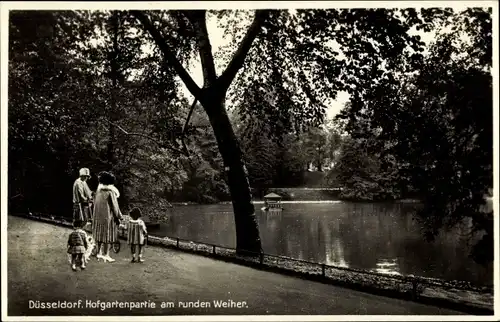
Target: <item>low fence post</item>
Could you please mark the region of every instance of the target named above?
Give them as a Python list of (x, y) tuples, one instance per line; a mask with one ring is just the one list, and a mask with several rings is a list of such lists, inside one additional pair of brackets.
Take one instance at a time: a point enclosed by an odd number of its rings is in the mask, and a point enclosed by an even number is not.
[(412, 299), (415, 300), (418, 298), (418, 282), (417, 278), (414, 277), (416, 276), (410, 275), (410, 277), (412, 285)]
[(179, 238), (176, 238), (176, 247), (179, 248)]
[(215, 256), (216, 252), (216, 247), (217, 246), (213, 245), (213, 253)]
[(262, 252), (260, 252), (260, 264), (263, 264), (264, 257), (264, 253)]
[(415, 299), (415, 300), (419, 297), (418, 290), (418, 282), (415, 278), (412, 282), (413, 286), (412, 284), (413, 299)]
[(326, 266), (323, 262), (322, 267), (322, 276), (325, 277), (326, 275)]

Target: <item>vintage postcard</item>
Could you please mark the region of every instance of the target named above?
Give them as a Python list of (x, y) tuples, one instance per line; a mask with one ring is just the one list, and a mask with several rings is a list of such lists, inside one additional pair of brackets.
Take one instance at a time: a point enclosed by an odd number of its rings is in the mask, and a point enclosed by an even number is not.
[(289, 320), (304, 321), (360, 320), (498, 320), (499, 224), (498, 207), (498, 1), (412, 1), (126, 2), (12, 2), (1, 2), (1, 121), (2, 321), (194, 320), (199, 321)]

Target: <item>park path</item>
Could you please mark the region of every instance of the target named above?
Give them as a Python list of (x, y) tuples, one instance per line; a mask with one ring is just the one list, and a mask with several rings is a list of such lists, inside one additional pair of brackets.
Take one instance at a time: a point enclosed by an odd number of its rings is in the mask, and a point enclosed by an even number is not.
[[(109, 263), (96, 262), (93, 257), (86, 270), (73, 272), (68, 264), (65, 249), (69, 229), (13, 216), (8, 216), (8, 312), (9, 316), (28, 315), (217, 315), (311, 315), (379, 315), (415, 315), (461, 314), (454, 311), (402, 300), (378, 296), (321, 283), (259, 270), (178, 251), (156, 247), (147, 247), (145, 255), (146, 263), (130, 263), (130, 250), (122, 243), (122, 251), (114, 256), (117, 262)], [(112, 308), (103, 310), (84, 306), (87, 301), (106, 301), (133, 302), (144, 301), (155, 302), (156, 308), (128, 309)], [(71, 309), (43, 309), (29, 308), (29, 300), (46, 302), (82, 300), (82, 307)], [(247, 302), (240, 308), (215, 308), (213, 300), (229, 300)], [(179, 308), (177, 302), (198, 301), (211, 302), (211, 308)], [(176, 303), (176, 307), (161, 308), (160, 304), (167, 301)]]

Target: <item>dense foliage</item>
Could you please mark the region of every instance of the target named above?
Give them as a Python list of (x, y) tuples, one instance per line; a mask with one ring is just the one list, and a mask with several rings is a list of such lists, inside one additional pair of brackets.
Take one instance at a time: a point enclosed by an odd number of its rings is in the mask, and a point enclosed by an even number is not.
[[(214, 185), (214, 178), (220, 175), (211, 155), (206, 154), (205, 143), (215, 141), (209, 129), (189, 126), (186, 132), (191, 137), (187, 143), (190, 152), (189, 157), (181, 153), (180, 132), (187, 115), (189, 103), (177, 93), (177, 85), (154, 51), (146, 54), (139, 50), (142, 45), (139, 34), (130, 32), (130, 25), (136, 23), (123, 13), (51, 12), (12, 12), (10, 21), (9, 100), (9, 195), (14, 198), (10, 204), (20, 210), (45, 211), (69, 216), (71, 207), (70, 188), (80, 167), (89, 167), (93, 175), (89, 185), (95, 190), (97, 183), (95, 175), (102, 170), (110, 170), (116, 173), (118, 189), (123, 190), (121, 199), (125, 209), (132, 203), (139, 203), (154, 210), (156, 205), (164, 205), (165, 192), (172, 193), (186, 192), (182, 201), (206, 202), (225, 194), (227, 200), (227, 188), (222, 179)], [(214, 192), (213, 187), (218, 187), (221, 192)], [(208, 159), (213, 163), (204, 166)], [(103, 33), (109, 37), (99, 37)]]
[[(472, 221), (475, 232), (480, 232), (483, 236), (473, 255), (480, 262), (493, 260), (493, 214), (484, 212), (485, 199), (493, 185), (493, 117), (491, 55), (491, 11), (479, 9), (469, 9), (460, 15), (450, 16), (445, 26), (450, 30), (438, 34), (436, 41), (431, 45), (427, 56), (401, 61), (401, 70), (405, 72), (384, 82), (376, 84), (364, 92), (363, 100), (354, 100), (346, 109), (341, 117), (349, 121), (347, 127), (357, 144), (367, 140), (373, 142), (370, 146), (380, 164), (387, 158), (395, 161), (383, 172), (389, 180), (388, 184), (416, 192), (425, 205), (419, 213), (425, 235), (430, 239), (434, 238), (442, 229), (452, 227), (467, 219)], [(366, 169), (375, 164), (364, 158), (348, 152), (351, 156), (347, 162), (363, 162), (353, 167), (359, 172), (351, 175), (351, 179), (363, 176)], [(361, 189), (377, 189), (374, 185), (364, 184)], [(375, 179), (363, 181), (377, 183), (381, 182)], [(349, 172), (354, 168), (347, 166)]]
[[(9, 18), (9, 194), (12, 204), (37, 210), (70, 214), (70, 187), (80, 167), (89, 167), (93, 173), (109, 169), (117, 174), (123, 208), (139, 203), (158, 218), (171, 201), (213, 202), (231, 199), (234, 208), (239, 246), (258, 252), (260, 243), (249, 186), (257, 198), (270, 187), (304, 186), (310, 170), (327, 172), (325, 184), (344, 187), (341, 197), (356, 200), (382, 200), (418, 196), (425, 204), (420, 216), (427, 236), (433, 237), (444, 227), (450, 227), (470, 217), (477, 231), (486, 232), (476, 252), (478, 260), (492, 258), (492, 216), (481, 211), (487, 191), (492, 187), (492, 143), (491, 10), (472, 8), (460, 13), (447, 8), (420, 9), (367, 9), (220, 11), (14, 11)], [(231, 41), (213, 53), (206, 25), (209, 19), (217, 19)], [(325, 125), (325, 111), (341, 91), (349, 94), (351, 99), (336, 122)], [(199, 56), (204, 79), (201, 87), (193, 81), (186, 69)], [(421, 39), (422, 32), (435, 32), (437, 41), (429, 45)], [(192, 97), (182, 90), (180, 78)], [(194, 111), (189, 110), (194, 101), (198, 102)], [(95, 175), (89, 184), (95, 189)]]
[(285, 133), (280, 138), (270, 135), (266, 124), (254, 118), (253, 122), (241, 122), (237, 130), (245, 157), (249, 173), (249, 181), (259, 196), (271, 187), (302, 187), (313, 184), (306, 177), (307, 173), (313, 169), (323, 173), (324, 167), (329, 165), (335, 158), (334, 151), (340, 147), (337, 136), (329, 137), (328, 129), (313, 127), (299, 134)]

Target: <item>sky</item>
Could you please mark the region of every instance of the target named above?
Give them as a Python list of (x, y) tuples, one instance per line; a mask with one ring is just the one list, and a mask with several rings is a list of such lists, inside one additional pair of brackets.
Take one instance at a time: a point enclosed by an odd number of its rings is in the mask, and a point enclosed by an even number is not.
[[(220, 28), (216, 18), (210, 15), (207, 24), (207, 28), (213, 52), (216, 53), (218, 49), (232, 41), (229, 37), (224, 38), (224, 30)], [(326, 113), (327, 119), (330, 119), (341, 111), (344, 105), (349, 99), (349, 95), (345, 92), (341, 92), (335, 101), (333, 101)], [(201, 87), (203, 84), (203, 78), (200, 60), (198, 59), (192, 63), (192, 67), (189, 68), (189, 72), (194, 81)], [(187, 97), (192, 97), (192, 96), (183, 84), (182, 88)], [(241, 27), (246, 29), (249, 25), (249, 22), (244, 22)], [(221, 71), (217, 70), (219, 76)]]
[[(232, 37), (224, 37), (224, 30), (219, 25), (216, 15), (208, 15), (207, 24), (207, 28), (214, 55), (222, 47), (233, 41)], [(326, 120), (330, 119), (337, 115), (344, 106), (349, 100), (349, 94), (345, 92), (339, 92), (335, 100), (325, 103), (329, 107), (326, 112)], [(202, 87), (203, 83), (203, 78), (201, 65), (198, 54), (196, 55), (196, 59), (192, 61), (189, 67), (185, 66), (191, 76), (198, 86)], [(426, 33), (422, 31), (416, 31), (416, 29), (412, 29), (409, 33), (420, 35), (422, 40), (428, 44), (435, 38), (435, 32)], [(194, 98), (181, 80), (181, 89), (187, 98), (191, 101)], [(459, 3), (450, 2), (446, 7), (452, 7), (458, 11), (459, 11), (465, 8)], [(250, 20), (242, 21), (238, 27), (245, 31), (250, 24)], [(216, 67), (218, 75), (222, 72), (216, 61)], [(153, 48), (143, 48), (145, 53), (149, 52)], [(336, 49), (334, 44), (332, 48), (337, 51), (342, 51), (337, 47)], [(420, 6), (411, 6), (420, 9)], [(98, 42), (101, 40), (95, 40)]]
[[(224, 37), (224, 30), (220, 28), (216, 17), (208, 15), (207, 27), (213, 52), (217, 52), (218, 49), (232, 41), (232, 39)], [(329, 107), (326, 112), (326, 118), (327, 120), (332, 118), (339, 113), (344, 106), (349, 100), (349, 94), (346, 92), (340, 92), (335, 100), (333, 100), (327, 104)], [(192, 61), (192, 65), (188, 70), (194, 81), (201, 87), (203, 84), (203, 78), (201, 64), (198, 55), (196, 61)], [(422, 31), (416, 31), (414, 28), (411, 33), (420, 35), (422, 38), (422, 42), (431, 43), (435, 36), (435, 32), (425, 33)], [(183, 91), (187, 97), (192, 98), (192, 96), (183, 83), (182, 85)], [(250, 21), (243, 22), (242, 28), (246, 30), (249, 25)], [(220, 74), (221, 70), (217, 70), (218, 74)]]

